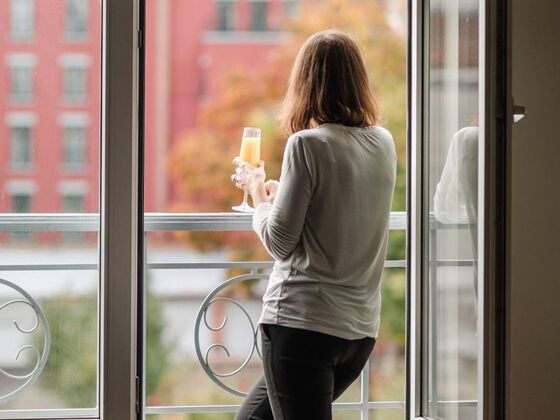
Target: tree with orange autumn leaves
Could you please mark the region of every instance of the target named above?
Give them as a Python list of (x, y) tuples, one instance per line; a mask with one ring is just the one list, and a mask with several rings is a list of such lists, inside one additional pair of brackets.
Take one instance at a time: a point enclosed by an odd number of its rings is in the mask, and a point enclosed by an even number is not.
[[(184, 132), (175, 142), (169, 156), (170, 175), (177, 184), (179, 200), (173, 207), (176, 211), (226, 211), (242, 200), (242, 192), (231, 183), (230, 176), (233, 170), (232, 160), (239, 152), (242, 129), (245, 125), (262, 128), (262, 159), (266, 161), (267, 178), (278, 179), (286, 138), (280, 133), (278, 121), (279, 106), (285, 93), (292, 64), (302, 43), (313, 33), (330, 28), (337, 28), (351, 33), (358, 39), (363, 51), (374, 95), (379, 104), (382, 123), (393, 133), (399, 157), (397, 184), (393, 210), (403, 210), (405, 199), (405, 178), (404, 174), (406, 97), (405, 38), (389, 25), (384, 5), (378, 0), (302, 0), (298, 14), (284, 24), (287, 37), (286, 42), (272, 50), (259, 69), (232, 68), (222, 75), (218, 96), (213, 97), (201, 109), (199, 123), (196, 128)], [(202, 233), (186, 232), (187, 240), (194, 249), (206, 251), (227, 246), (235, 259), (268, 259), (263, 247), (259, 245), (256, 235), (244, 233)]]

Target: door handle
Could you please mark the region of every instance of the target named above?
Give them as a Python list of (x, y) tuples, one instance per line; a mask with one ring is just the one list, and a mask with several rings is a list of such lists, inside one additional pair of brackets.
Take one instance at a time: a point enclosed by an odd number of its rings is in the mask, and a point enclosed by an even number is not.
[(523, 119), (526, 115), (526, 107), (521, 105), (518, 105), (514, 104), (513, 107), (513, 123), (516, 123)]

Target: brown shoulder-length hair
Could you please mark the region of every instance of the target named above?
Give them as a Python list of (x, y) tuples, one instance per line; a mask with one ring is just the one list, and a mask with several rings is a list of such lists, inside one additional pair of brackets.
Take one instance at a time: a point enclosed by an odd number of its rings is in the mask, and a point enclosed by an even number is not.
[(349, 35), (339, 30), (331, 29), (314, 34), (306, 40), (299, 52), (291, 72), (287, 93), (285, 97), (281, 116), (282, 130), (288, 136), (298, 131), (325, 123), (336, 123), (356, 127), (363, 127), (378, 123), (378, 110), (376, 102), (370, 90), (368, 77), (363, 58), (358, 43)]

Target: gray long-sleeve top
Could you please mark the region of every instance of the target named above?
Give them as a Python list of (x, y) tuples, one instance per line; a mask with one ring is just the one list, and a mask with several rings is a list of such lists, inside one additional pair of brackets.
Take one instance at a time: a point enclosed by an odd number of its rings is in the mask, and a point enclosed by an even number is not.
[(386, 255), (389, 219), (396, 172), (396, 154), (392, 136), (387, 130), (378, 126), (359, 128), (330, 123), (296, 133), (289, 138), (284, 153), (279, 188), (273, 204), (263, 203), (258, 205), (253, 216), (253, 227), (275, 262), (263, 300), (263, 311), (259, 322), (317, 331), (347, 339), (357, 339), (365, 336), (376, 337), (378, 333), (381, 301), (380, 292), (380, 281)]

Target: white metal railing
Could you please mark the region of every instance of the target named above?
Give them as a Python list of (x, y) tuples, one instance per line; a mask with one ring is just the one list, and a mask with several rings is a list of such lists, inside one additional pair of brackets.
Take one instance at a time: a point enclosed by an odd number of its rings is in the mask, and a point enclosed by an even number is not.
[[(235, 213), (146, 213), (144, 220), (145, 232), (182, 231), (251, 231), (251, 214)], [(95, 232), (99, 230), (99, 214), (44, 213), (38, 214), (5, 214), (0, 214), (0, 232)], [(252, 275), (263, 277), (258, 271), (272, 267), (273, 261), (260, 261), (160, 262), (146, 262), (146, 269), (215, 269), (242, 268), (250, 270), (251, 274), (245, 276), (248, 280)], [(333, 410), (360, 410), (363, 419), (367, 418), (369, 409), (392, 409), (405, 407), (404, 401), (369, 401), (369, 368), (367, 364), (361, 374), (360, 387), (360, 401), (333, 404)], [(88, 417), (95, 416), (97, 409), (25, 410), (0, 410), (0, 418)], [(240, 405), (220, 405), (172, 406), (149, 406), (145, 408), (145, 414), (198, 413), (213, 412), (235, 412)], [(95, 263), (68, 263), (28, 264), (14, 264), (0, 263), (0, 271), (61, 270), (95, 270), (99, 266)], [(390, 230), (406, 230), (406, 212), (392, 212), (390, 218)], [(406, 264), (405, 260), (388, 260), (384, 266), (390, 268), (404, 268)], [(199, 358), (203, 368), (209, 373), (200, 356), (200, 348), (198, 348)], [(199, 319), (207, 307), (201, 307), (198, 317)], [(204, 302), (210, 303), (211, 292)]]
[[(166, 231), (252, 231), (251, 222), (252, 218), (251, 214), (227, 212), (229, 213), (145, 213), (144, 223), (146, 232)], [(91, 213), (2, 213), (0, 217), (0, 232), (65, 232), (69, 231), (76, 232), (99, 231), (99, 214)], [(406, 212), (392, 212), (390, 218), (390, 230), (406, 230)]]

